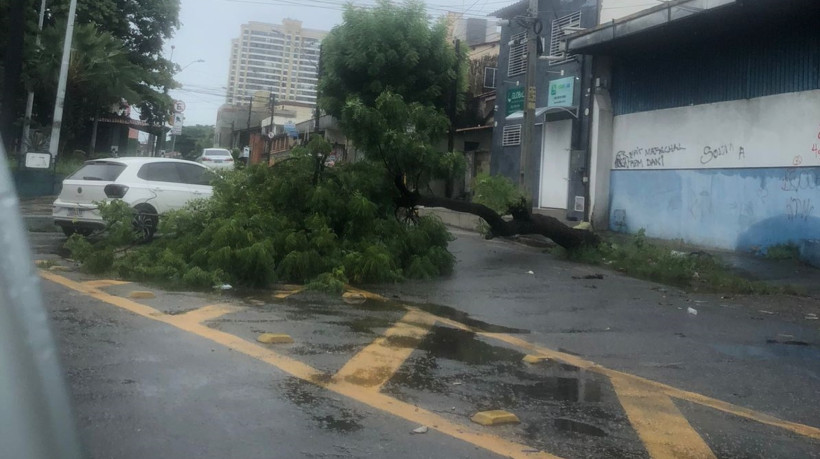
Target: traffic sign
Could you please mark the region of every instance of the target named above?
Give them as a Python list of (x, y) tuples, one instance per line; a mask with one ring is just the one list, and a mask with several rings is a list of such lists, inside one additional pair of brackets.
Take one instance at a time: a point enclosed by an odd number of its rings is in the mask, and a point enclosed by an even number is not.
[(180, 113), (184, 112), (186, 108), (186, 104), (181, 100), (176, 100), (174, 103), (174, 111), (178, 113)]

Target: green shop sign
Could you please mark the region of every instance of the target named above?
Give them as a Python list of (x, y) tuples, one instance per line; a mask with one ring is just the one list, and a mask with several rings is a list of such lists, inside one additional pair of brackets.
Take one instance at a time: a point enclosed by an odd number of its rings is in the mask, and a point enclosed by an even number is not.
[(548, 106), (551, 107), (569, 107), (573, 106), (574, 98), (574, 87), (575, 77), (567, 77), (550, 81), (549, 87)]
[(514, 112), (519, 111), (523, 111), (524, 107), (525, 96), (524, 87), (515, 87), (507, 91), (506, 102), (506, 116), (508, 116)]

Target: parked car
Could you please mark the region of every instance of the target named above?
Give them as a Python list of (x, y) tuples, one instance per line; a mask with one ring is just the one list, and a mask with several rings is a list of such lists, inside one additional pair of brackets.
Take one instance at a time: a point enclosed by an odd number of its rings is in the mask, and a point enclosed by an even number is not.
[(198, 162), (212, 169), (234, 169), (235, 165), (234, 158), (229, 150), (221, 148), (206, 148), (196, 160)]
[(135, 210), (134, 224), (145, 240), (150, 240), (157, 229), (159, 216), (168, 211), (180, 208), (193, 199), (208, 198), (212, 195), (211, 181), (215, 175), (204, 166), (194, 162), (167, 158), (145, 157), (111, 158), (88, 161), (79, 169), (64, 180), (61, 193), (53, 204), (53, 216), (55, 224), (61, 227), (66, 236), (76, 233), (85, 235), (104, 227), (96, 202), (120, 199)]

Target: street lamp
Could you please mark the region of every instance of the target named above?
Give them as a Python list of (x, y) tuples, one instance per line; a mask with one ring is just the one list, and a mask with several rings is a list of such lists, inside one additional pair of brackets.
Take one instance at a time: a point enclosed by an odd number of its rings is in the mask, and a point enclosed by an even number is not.
[[(179, 69), (179, 70), (175, 72), (174, 76), (179, 74), (186, 69), (192, 65), (196, 63), (203, 63), (206, 61), (203, 59), (197, 59), (192, 61)], [(173, 130), (171, 132), (171, 146), (170, 151), (173, 152), (175, 148), (175, 140), (176, 136)], [(174, 120), (176, 123), (176, 116), (174, 116)], [(172, 51), (173, 53), (173, 46)]]
[(178, 74), (180, 73), (190, 66), (196, 63), (203, 63), (206, 61), (203, 59), (198, 59), (189, 63), (183, 67), (178, 71), (175, 73)]

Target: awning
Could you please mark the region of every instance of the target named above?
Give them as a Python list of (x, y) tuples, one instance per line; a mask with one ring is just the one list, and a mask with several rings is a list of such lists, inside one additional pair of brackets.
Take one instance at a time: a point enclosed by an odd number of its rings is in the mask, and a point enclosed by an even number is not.
[(739, 0), (674, 0), (613, 21), (602, 24), (592, 29), (574, 34), (567, 38), (567, 50), (573, 54), (596, 54), (610, 47), (613, 43), (638, 34), (643, 34), (652, 29), (664, 28), (683, 19), (699, 15), (710, 10), (736, 4)]
[[(562, 114), (567, 114), (577, 118), (578, 107), (540, 107), (535, 109), (535, 117), (537, 118), (543, 115)], [(505, 118), (507, 121), (524, 119), (524, 112), (519, 110), (512, 113)]]
[(820, 13), (820, 1), (816, 0), (672, 0), (662, 4), (572, 35), (567, 37), (567, 50), (572, 54), (603, 55), (615, 55), (623, 53), (645, 53), (649, 47), (655, 50), (679, 43), (690, 41), (693, 37), (721, 39), (719, 35), (744, 32), (765, 33), (776, 24), (788, 24), (796, 18), (813, 17)]

